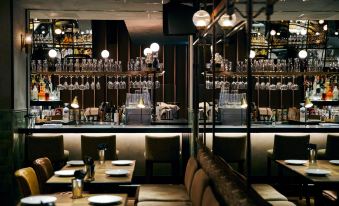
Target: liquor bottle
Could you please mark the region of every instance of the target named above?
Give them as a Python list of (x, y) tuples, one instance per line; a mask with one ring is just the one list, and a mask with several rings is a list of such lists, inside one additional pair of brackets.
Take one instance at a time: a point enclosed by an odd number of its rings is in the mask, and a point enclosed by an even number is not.
[(38, 98), (40, 101), (44, 101), (45, 99), (45, 89), (46, 85), (42, 78), (41, 77), (39, 84), (39, 89)]
[(333, 100), (339, 100), (339, 98), (338, 94), (339, 96), (337, 86), (334, 86), (333, 93), (332, 91), (333, 95)]
[(324, 100), (331, 101), (333, 97), (333, 94), (331, 90), (331, 87), (328, 85), (326, 88), (326, 99)]
[(34, 73), (37, 71), (37, 67), (36, 62), (37, 61), (33, 60), (31, 62), (31, 72)]
[(36, 85), (35, 84), (31, 92), (31, 100), (36, 101), (38, 100), (38, 93), (39, 93)]
[(43, 66), (42, 64), (43, 70), (43, 72), (48, 72), (48, 64), (47, 60), (43, 60)]
[(64, 104), (63, 113), (63, 121), (64, 123), (68, 123), (70, 118), (69, 110), (68, 105), (68, 103), (66, 103)]
[(306, 120), (306, 108), (304, 107), (304, 103), (299, 104), (301, 105), (301, 107), (299, 111), (300, 111), (300, 122), (305, 122)]
[(80, 68), (79, 59), (76, 59), (74, 66), (75, 70), (75, 72), (80, 72)]

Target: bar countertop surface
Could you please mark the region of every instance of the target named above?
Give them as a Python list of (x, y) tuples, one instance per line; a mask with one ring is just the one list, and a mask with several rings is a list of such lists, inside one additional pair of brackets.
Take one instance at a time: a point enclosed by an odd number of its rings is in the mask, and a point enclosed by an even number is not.
[[(190, 133), (192, 130), (190, 125), (121, 125), (112, 125), (109, 123), (97, 123), (99, 124), (91, 125), (37, 125), (33, 128), (18, 128), (17, 132), (20, 133)], [(339, 124), (304, 125), (291, 125), (281, 124), (271, 125), (253, 124), (250, 129), (250, 133), (335, 133), (339, 132)], [(247, 130), (246, 126), (220, 125), (216, 125), (215, 132), (224, 133), (245, 133)], [(212, 125), (206, 125), (206, 132), (212, 132)], [(204, 132), (204, 126), (200, 125), (200, 133)]]

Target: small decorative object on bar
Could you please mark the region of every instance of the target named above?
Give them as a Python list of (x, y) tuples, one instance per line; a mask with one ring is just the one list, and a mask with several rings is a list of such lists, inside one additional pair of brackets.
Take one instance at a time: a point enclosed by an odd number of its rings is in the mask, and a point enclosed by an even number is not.
[(105, 162), (105, 152), (107, 149), (107, 144), (103, 143), (101, 143), (97, 145), (99, 159), (99, 163), (102, 164), (106, 163)]
[(84, 178), (86, 175), (85, 171), (81, 170), (76, 170), (74, 173), (74, 179), (72, 179), (72, 198), (75, 199), (82, 198), (82, 194), (84, 185)]
[(75, 109), (78, 109), (79, 108), (79, 104), (78, 101), (77, 96), (75, 96), (71, 104), (71, 107)]
[(84, 160), (86, 171), (85, 181), (88, 182), (94, 181), (95, 169), (94, 161), (92, 157), (86, 156), (85, 156)]

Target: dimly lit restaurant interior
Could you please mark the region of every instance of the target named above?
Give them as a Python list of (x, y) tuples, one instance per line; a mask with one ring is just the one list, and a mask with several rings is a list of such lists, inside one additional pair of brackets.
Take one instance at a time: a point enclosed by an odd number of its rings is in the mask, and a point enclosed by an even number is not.
[(41, 205), (48, 206), (76, 206), (97, 205), (144, 206), (339, 206), (339, 27), (339, 0), (86, 0), (1, 0), (0, 24), (2, 29), (0, 48), (0, 205), (9, 206)]

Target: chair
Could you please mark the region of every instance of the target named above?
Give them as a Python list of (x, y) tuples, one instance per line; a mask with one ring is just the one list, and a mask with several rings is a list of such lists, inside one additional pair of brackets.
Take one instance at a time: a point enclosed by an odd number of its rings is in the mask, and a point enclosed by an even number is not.
[(267, 153), (267, 173), (269, 177), (271, 174), (271, 161), (276, 160), (297, 159), (308, 159), (308, 152), (307, 150), (310, 138), (310, 135), (297, 136), (293, 136), (275, 135), (274, 140), (274, 144), (273, 149), (268, 150)]
[(207, 187), (209, 183), (209, 179), (203, 169), (199, 169), (195, 174), (193, 180), (191, 188), (190, 198), (193, 206), (200, 206), (202, 203), (204, 191), (206, 187)]
[(232, 137), (215, 136), (215, 138), (213, 142), (213, 153), (219, 156), (229, 163), (237, 163), (238, 165), (238, 169), (240, 173), (244, 173), (244, 166), (246, 158), (246, 136)]
[(49, 193), (49, 192), (46, 186), (46, 181), (51, 177), (54, 175), (53, 167), (51, 161), (46, 157), (42, 158), (40, 158), (35, 160), (33, 163), (33, 167), (36, 173), (39, 184), (40, 192), (45, 194)]
[(65, 150), (64, 151), (64, 146), (63, 135), (58, 135), (56, 136), (27, 136), (26, 139), (26, 160), (30, 163), (39, 158), (46, 157), (51, 161), (54, 168), (54, 169), (58, 169), (65, 165), (68, 159), (69, 155), (69, 151)]
[(339, 146), (339, 136), (335, 135), (329, 135), (331, 134), (327, 135), (326, 147), (327, 148), (318, 150), (318, 155), (319, 159), (334, 160), (338, 160), (339, 158), (339, 154), (338, 150)]
[(26, 196), (36, 195), (40, 194), (40, 192), (38, 180), (35, 172), (33, 168), (29, 167), (25, 168), (23, 168), (16, 171), (15, 173), (15, 177), (17, 181), (20, 193), (21, 193), (22, 197), (28, 197)]
[(204, 192), (201, 206), (218, 206), (220, 205), (218, 201), (216, 199), (210, 186), (207, 186)]
[(329, 205), (339, 205), (338, 194), (336, 191), (328, 190), (324, 190), (323, 192), (322, 190), (322, 195), (324, 200), (324, 204)]
[(184, 181), (184, 185), (152, 184), (141, 185), (138, 191), (137, 198), (137, 202), (152, 201), (189, 201), (189, 195), (191, 191), (193, 179), (195, 174), (198, 169), (198, 162), (194, 157), (190, 157), (187, 163), (186, 168)]
[(98, 144), (102, 144), (102, 143), (107, 145), (107, 149), (105, 152), (105, 159), (108, 160), (114, 160), (118, 159), (117, 155), (116, 144), (116, 135), (102, 136), (89, 136), (81, 135), (81, 148), (82, 158), (84, 158), (84, 156), (89, 156), (93, 158), (95, 160), (99, 160), (98, 150), (97, 148)]
[(153, 175), (153, 163), (170, 163), (172, 167), (172, 177), (179, 177), (180, 153), (180, 136), (176, 136), (158, 137), (146, 135), (145, 140), (145, 153), (146, 173), (146, 177), (150, 180)]

